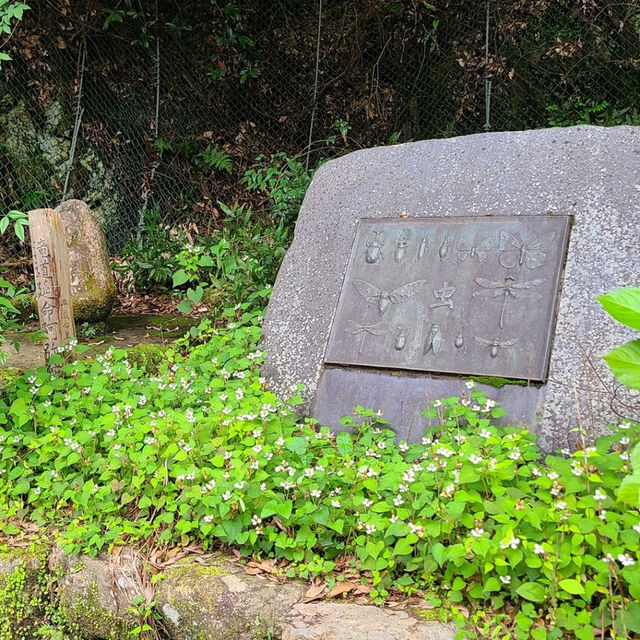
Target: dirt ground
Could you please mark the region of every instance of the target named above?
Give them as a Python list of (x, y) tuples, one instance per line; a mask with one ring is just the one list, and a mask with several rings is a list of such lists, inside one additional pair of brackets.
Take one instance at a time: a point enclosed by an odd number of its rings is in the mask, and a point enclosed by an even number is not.
[[(90, 348), (81, 357), (91, 357), (113, 345), (118, 348), (128, 348), (141, 344), (156, 344), (165, 345), (184, 335), (190, 327), (198, 323), (198, 319), (169, 315), (138, 314), (140, 315), (114, 315), (104, 324), (77, 327), (79, 341)], [(7, 352), (6, 367), (25, 370), (37, 368), (45, 364), (42, 343), (37, 338), (38, 324), (33, 322), (25, 331), (18, 334), (6, 334), (7, 341), (1, 349)], [(11, 342), (18, 341), (18, 350)]]

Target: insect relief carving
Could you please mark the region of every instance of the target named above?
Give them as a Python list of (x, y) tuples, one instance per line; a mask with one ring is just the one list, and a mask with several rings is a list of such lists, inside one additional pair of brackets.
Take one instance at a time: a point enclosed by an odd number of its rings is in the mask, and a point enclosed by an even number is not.
[(519, 234), (503, 231), (500, 233), (499, 250), (499, 263), (506, 268), (512, 268), (516, 266), (525, 266), (530, 269), (536, 269), (542, 266), (546, 259), (546, 251), (542, 242), (538, 236), (533, 236), (529, 241), (523, 241)]
[(390, 291), (383, 290), (372, 284), (363, 280), (358, 279), (351, 281), (358, 293), (367, 303), (371, 304), (376, 303), (378, 306), (380, 316), (386, 312), (390, 304), (401, 304), (406, 302), (420, 290), (427, 282), (427, 280), (419, 280), (411, 282)]
[(370, 218), (359, 221), (346, 270), (340, 274), (341, 287), (331, 323), (329, 340), (324, 352), (325, 363), (438, 373), (497, 376), (534, 381), (545, 380), (548, 370), (557, 301), (571, 219), (566, 216), (496, 215), (481, 216), (402, 218)]
[(514, 345), (517, 341), (517, 339), (503, 340), (496, 338), (490, 340), (476, 336), (474, 336), (476, 342), (482, 346), (489, 347), (490, 358), (495, 359), (499, 354), (499, 349), (505, 349)]
[(385, 322), (382, 322), (377, 324), (363, 325), (359, 325), (355, 323), (352, 323), (352, 327), (347, 331), (356, 336), (358, 343), (358, 353), (362, 355), (364, 344), (364, 342), (367, 335), (379, 337), (385, 335), (389, 331)]
[(435, 357), (439, 353), (442, 342), (441, 328), (439, 324), (433, 323), (431, 327), (429, 334), (426, 339), (423, 350), (423, 355), (427, 355), (431, 352)]
[(463, 261), (467, 259), (473, 260), (476, 259), (483, 264), (487, 260), (492, 244), (490, 239), (485, 239), (481, 241), (469, 244), (464, 240), (459, 240), (456, 249), (456, 256), (458, 260)]
[(384, 232), (373, 231), (373, 238), (367, 241), (366, 245), (365, 258), (366, 262), (370, 264), (375, 264), (382, 258), (382, 248), (384, 245)]
[(494, 298), (502, 296), (502, 303), (499, 321), (499, 327), (503, 329), (506, 308), (508, 300), (516, 300), (520, 298), (528, 298), (538, 300), (543, 296), (529, 290), (534, 287), (538, 287), (544, 283), (545, 279), (536, 279), (531, 281), (518, 283), (513, 277), (507, 275), (502, 283), (496, 281), (492, 281), (482, 277), (475, 278), (475, 282), (485, 289), (473, 292), (473, 297), (489, 297)]
[(400, 262), (404, 259), (406, 249), (409, 244), (409, 234), (405, 229), (396, 242), (396, 248), (394, 256), (396, 262)]

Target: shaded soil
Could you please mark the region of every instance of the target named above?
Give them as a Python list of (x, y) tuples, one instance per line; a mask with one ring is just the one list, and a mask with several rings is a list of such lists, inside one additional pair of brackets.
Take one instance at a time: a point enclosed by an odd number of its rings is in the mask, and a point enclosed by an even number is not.
[[(129, 348), (141, 344), (154, 344), (165, 345), (183, 336), (191, 326), (197, 325), (198, 319), (180, 316), (149, 314), (137, 315), (113, 315), (107, 322), (87, 327), (78, 327), (79, 341), (90, 348), (81, 356), (85, 358), (92, 357), (97, 353), (103, 352), (112, 345), (118, 348)], [(23, 333), (6, 334), (7, 341), (1, 350), (8, 352), (6, 367), (26, 370), (45, 365), (42, 343), (37, 337), (38, 323), (31, 323)], [(11, 344), (14, 340), (18, 342), (18, 350)]]

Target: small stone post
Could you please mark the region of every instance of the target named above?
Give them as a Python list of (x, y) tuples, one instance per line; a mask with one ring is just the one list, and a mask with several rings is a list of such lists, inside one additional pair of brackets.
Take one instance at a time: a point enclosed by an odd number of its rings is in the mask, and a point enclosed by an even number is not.
[[(35, 294), (41, 327), (47, 336), (44, 343), (45, 357), (47, 362), (59, 346), (68, 345), (70, 340), (75, 337), (75, 327), (72, 307), (70, 273), (65, 233), (60, 222), (59, 212), (51, 209), (40, 209), (29, 212), (30, 233), (33, 257), (36, 290)], [(73, 357), (73, 352), (67, 352), (67, 358)]]

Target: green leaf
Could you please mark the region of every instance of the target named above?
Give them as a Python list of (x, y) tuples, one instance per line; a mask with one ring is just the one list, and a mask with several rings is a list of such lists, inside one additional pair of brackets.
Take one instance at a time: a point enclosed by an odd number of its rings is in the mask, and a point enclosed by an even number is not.
[(516, 593), (525, 599), (533, 602), (542, 603), (545, 599), (545, 588), (540, 583), (534, 582), (524, 582), (517, 588)]
[(195, 304), (199, 303), (203, 296), (204, 290), (202, 286), (198, 285), (195, 289), (189, 288), (186, 293), (188, 299)]
[(640, 507), (640, 473), (635, 473), (632, 475), (628, 476), (623, 479), (618, 492), (618, 499), (622, 502), (636, 507)]
[(598, 298), (598, 300), (606, 311), (615, 319), (619, 322), (634, 329), (640, 330), (640, 288), (626, 288), (611, 292)]
[(191, 277), (184, 269), (180, 269), (173, 274), (173, 288), (177, 287), (189, 281)]
[(336, 439), (336, 443), (338, 450), (342, 456), (350, 455), (353, 451), (353, 444), (350, 432), (342, 432), (337, 435)]
[(572, 579), (565, 579), (558, 582), (559, 586), (565, 591), (573, 595), (580, 595), (585, 593), (584, 587), (578, 580)]
[(434, 558), (441, 568), (447, 556), (447, 552), (445, 547), (440, 543), (435, 543), (431, 549), (431, 552)]
[(399, 556), (412, 554), (414, 549), (413, 545), (405, 538), (400, 538), (397, 542), (394, 548), (394, 554)]
[(623, 384), (631, 388), (640, 389), (640, 338), (629, 342), (621, 346), (614, 349), (604, 356), (616, 378)]
[(192, 312), (193, 310), (193, 305), (191, 301), (187, 300), (182, 300), (177, 306), (177, 310), (184, 314), (188, 314)]

